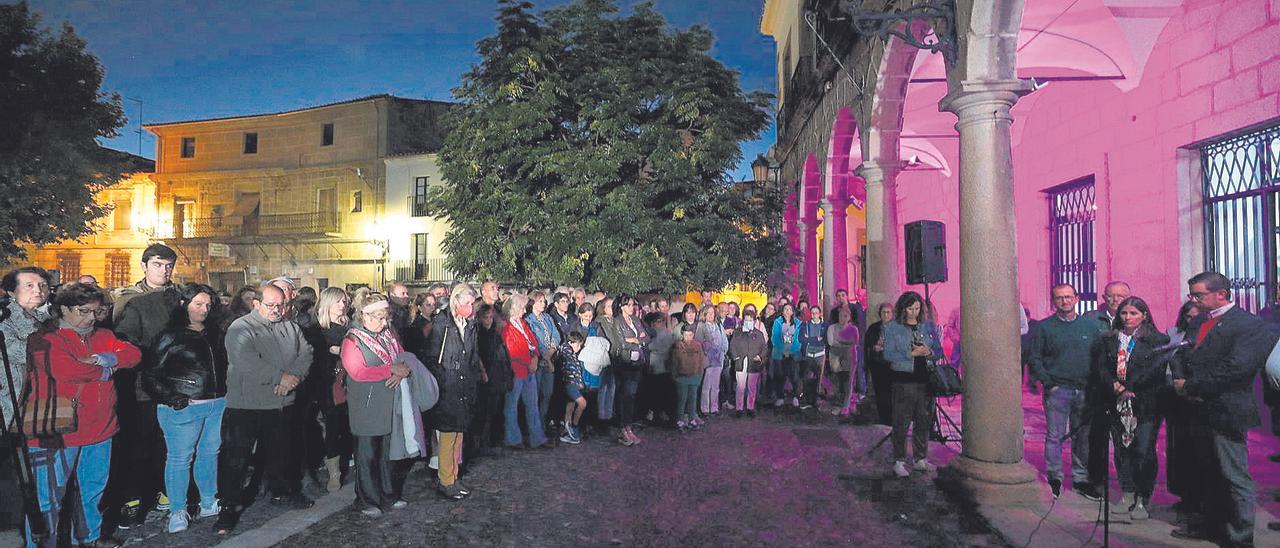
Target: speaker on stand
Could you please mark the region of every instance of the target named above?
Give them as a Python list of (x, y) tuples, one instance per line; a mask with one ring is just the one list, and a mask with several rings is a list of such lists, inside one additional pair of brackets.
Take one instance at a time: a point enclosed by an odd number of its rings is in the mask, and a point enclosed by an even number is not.
[(929, 302), (929, 284), (947, 281), (945, 226), (941, 221), (921, 220), (904, 225), (906, 260), (906, 279), (908, 284), (915, 285), (923, 284), (925, 288), (925, 301)]

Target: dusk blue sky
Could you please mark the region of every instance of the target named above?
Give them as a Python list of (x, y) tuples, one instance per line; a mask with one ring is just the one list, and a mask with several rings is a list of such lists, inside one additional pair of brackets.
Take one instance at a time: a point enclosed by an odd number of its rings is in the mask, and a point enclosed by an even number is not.
[[(106, 72), (105, 89), (142, 101), (142, 122), (149, 123), (286, 111), (383, 92), (406, 97), (451, 100), (451, 92), (470, 65), (478, 60), (474, 43), (494, 31), (495, 0), (335, 1), (244, 0), (175, 2), (168, 0), (32, 0), (29, 4), (47, 26), (70, 22), (103, 64)], [(712, 55), (740, 72), (744, 89), (776, 92), (772, 40), (758, 32), (763, 2), (751, 0), (657, 0), (654, 5), (678, 29), (699, 23), (709, 26), (718, 37)], [(103, 143), (112, 148), (138, 153), (138, 103), (125, 100), (129, 123), (120, 136)], [(744, 144), (739, 168), (732, 174), (736, 180), (750, 177), (749, 163), (775, 140), (772, 126), (760, 140)], [(154, 140), (144, 132), (140, 154), (154, 158)], [(566, 3), (534, 0), (538, 8)], [(622, 0), (623, 10), (634, 2)]]

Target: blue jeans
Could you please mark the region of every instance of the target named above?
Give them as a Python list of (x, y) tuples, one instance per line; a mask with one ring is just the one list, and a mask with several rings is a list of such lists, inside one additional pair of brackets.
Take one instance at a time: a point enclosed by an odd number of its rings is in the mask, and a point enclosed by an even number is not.
[(224, 397), (209, 402), (190, 405), (180, 411), (163, 404), (157, 406), (157, 417), (167, 448), (167, 458), (164, 476), (166, 492), (170, 498), (172, 509), (186, 510), (188, 489), (193, 470), (192, 461), (194, 456), (194, 479), (200, 494), (200, 507), (207, 509), (216, 505), (218, 456), (221, 445), (222, 419), (226, 404)]
[(698, 417), (699, 389), (699, 382), (702, 375), (676, 376), (677, 405), (676, 410), (677, 420), (687, 420)]
[[(112, 440), (108, 439), (96, 444), (79, 447), (67, 447), (59, 449), (27, 448), (36, 486), (40, 510), (50, 535), (46, 545), (53, 546), (57, 537), (59, 516), (70, 480), (75, 476), (79, 488), (78, 499), (81, 504), (70, 513), (73, 523), (73, 534), (80, 543), (89, 543), (98, 539), (101, 533), (102, 517), (99, 507), (107, 483), (112, 444)], [(26, 542), (29, 547), (37, 546), (30, 537), (30, 523), (26, 528)]]
[(598, 393), (597, 412), (598, 418), (602, 421), (607, 421), (612, 419), (614, 410), (614, 401), (616, 390), (616, 385), (614, 373), (611, 367), (602, 370), (600, 389)]
[(1073, 485), (1083, 485), (1089, 483), (1088, 472), (1088, 453), (1089, 425), (1083, 423), (1085, 412), (1085, 390), (1060, 386), (1056, 386), (1044, 392), (1043, 403), (1046, 421), (1045, 459), (1047, 477), (1051, 480), (1063, 481), (1062, 446), (1063, 441), (1070, 433), (1072, 454), (1069, 470), (1071, 474)]
[(540, 365), (536, 373), (538, 409), (540, 417), (545, 421), (548, 416), (549, 409), (555, 384), (555, 374), (546, 363)]
[(504, 413), (505, 421), (505, 443), (510, 446), (522, 443), (522, 437), (517, 412), (519, 404), (523, 401), (525, 422), (529, 431), (529, 441), (531, 447), (537, 447), (542, 445), (547, 441), (542, 426), (537, 404), (537, 382), (533, 377), (522, 379), (514, 377), (512, 389), (506, 394)]

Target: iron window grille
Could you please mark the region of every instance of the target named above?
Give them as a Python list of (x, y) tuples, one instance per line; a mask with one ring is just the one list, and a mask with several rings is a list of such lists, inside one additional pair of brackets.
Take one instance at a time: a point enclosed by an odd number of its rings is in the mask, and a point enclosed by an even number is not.
[(115, 254), (107, 256), (107, 267), (105, 283), (105, 287), (110, 288), (124, 287), (130, 283), (130, 272), (132, 261), (131, 257), (127, 255), (122, 255)]
[(1243, 308), (1255, 313), (1277, 300), (1280, 259), (1276, 254), (1280, 244), (1280, 125), (1273, 126), (1204, 144), (1200, 147), (1203, 184), (1206, 264), (1209, 270), (1224, 274), (1231, 282), (1235, 302)]
[(1095, 253), (1095, 231), (1096, 209), (1094, 176), (1089, 175), (1046, 190), (1049, 206), (1051, 261), (1050, 270), (1051, 286), (1064, 283), (1071, 284), (1076, 290), (1079, 297), (1077, 312), (1082, 313), (1096, 309), (1098, 300)]
[(426, 279), (428, 274), (427, 245), (428, 234), (424, 233), (415, 233), (413, 236), (413, 263), (414, 272), (413, 279), (418, 280)]
[(415, 178), (412, 208), (412, 216), (417, 217), (427, 216), (426, 207), (427, 194), (429, 186), (429, 178), (424, 176)]

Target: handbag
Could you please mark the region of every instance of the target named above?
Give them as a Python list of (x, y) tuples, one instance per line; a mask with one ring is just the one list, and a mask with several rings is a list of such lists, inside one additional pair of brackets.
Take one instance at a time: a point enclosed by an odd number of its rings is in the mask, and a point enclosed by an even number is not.
[(962, 394), (962, 379), (958, 370), (944, 359), (935, 359), (927, 360), (928, 382), (929, 391), (936, 397), (951, 397)]
[[(57, 382), (52, 373), (49, 345), (41, 340), (43, 348), (30, 354), (34, 356), (38, 353), (43, 355), (43, 368), (28, 366), (28, 381), (19, 407), (17, 420), (14, 421), (11, 431), (28, 438), (47, 438), (75, 432), (78, 427), (78, 410), (81, 406), (80, 399), (84, 384), (77, 385), (75, 396), (58, 395)], [(40, 374), (45, 375), (46, 394), (41, 395), (36, 393)]]

